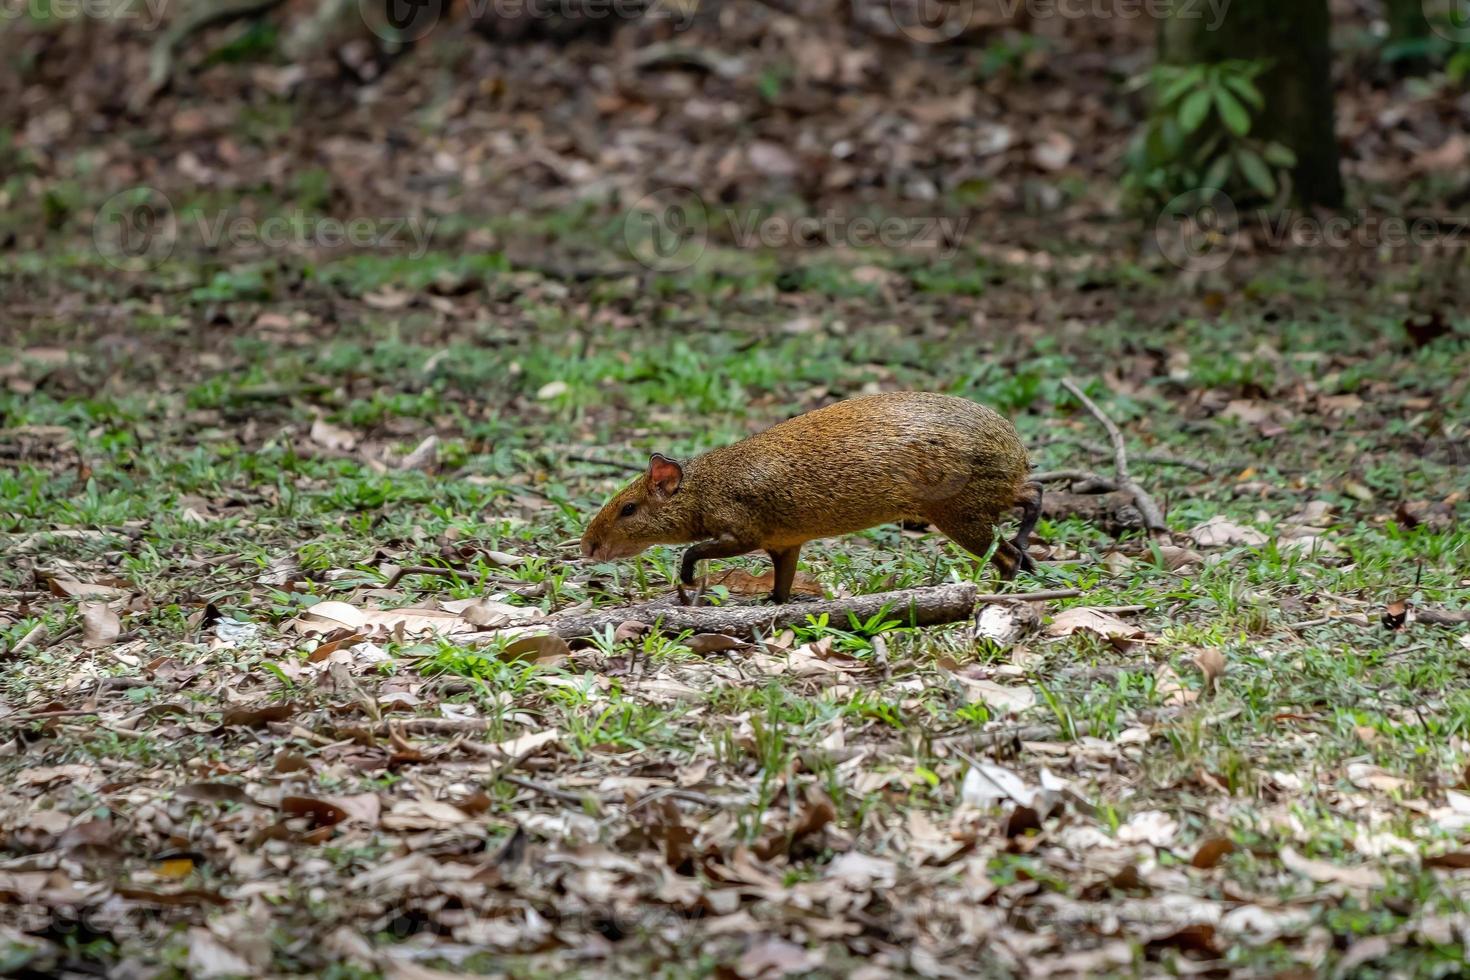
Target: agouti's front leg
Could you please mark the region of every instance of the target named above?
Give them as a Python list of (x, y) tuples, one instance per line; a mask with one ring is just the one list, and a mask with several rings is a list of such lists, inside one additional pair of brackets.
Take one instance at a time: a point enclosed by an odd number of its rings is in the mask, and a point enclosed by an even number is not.
[(728, 535), (693, 545), (684, 552), (681, 562), (678, 594), (681, 604), (698, 606), (703, 590), (697, 591), (692, 600), (685, 590), (695, 586), (695, 573), (696, 563), (703, 559), (721, 559), (745, 554), (755, 549), (756, 545), (739, 540)]

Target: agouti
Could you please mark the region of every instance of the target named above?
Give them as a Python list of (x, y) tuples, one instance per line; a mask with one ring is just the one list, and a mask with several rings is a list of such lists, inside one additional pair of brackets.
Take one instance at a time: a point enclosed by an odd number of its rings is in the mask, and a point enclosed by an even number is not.
[(695, 582), (696, 562), (765, 550), (774, 562), (773, 602), (789, 598), (800, 549), (806, 541), (860, 531), (883, 523), (910, 520), (927, 521), (970, 552), (982, 556), (992, 547), (995, 523), (1014, 506), (1023, 510), (1016, 538), (1000, 542), (992, 557), (1005, 579), (1034, 565), (1024, 549), (1041, 509), (1042, 485), (1027, 480), (1028, 458), (1012, 423), (992, 410), (962, 398), (923, 392), (898, 392), (852, 398), (797, 416), (741, 441), (681, 463), (658, 453), (651, 456), (647, 471), (614, 496), (590, 522), (580, 543), (584, 557), (605, 560), (634, 556), (651, 545), (698, 542), (684, 552), (680, 572), (680, 595)]

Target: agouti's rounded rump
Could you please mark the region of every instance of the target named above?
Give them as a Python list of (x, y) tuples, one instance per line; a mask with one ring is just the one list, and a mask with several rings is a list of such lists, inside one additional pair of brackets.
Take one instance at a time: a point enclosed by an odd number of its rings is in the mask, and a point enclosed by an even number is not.
[(732, 445), (707, 452), (683, 464), (655, 453), (647, 471), (614, 496), (590, 522), (580, 544), (585, 557), (607, 560), (635, 555), (651, 545), (699, 542), (685, 552), (681, 566), (681, 587), (693, 584), (696, 561), (766, 550), (775, 566), (774, 601), (788, 598), (800, 547), (809, 540), (856, 532), (885, 522), (926, 520), (961, 546), (982, 557), (993, 543), (995, 523), (1014, 506), (1024, 511), (1016, 538), (999, 543), (992, 558), (1007, 579), (1032, 564), (1024, 549), (1040, 510), (1042, 487), (1027, 480), (1028, 459), (1012, 423), (992, 410), (962, 398), (933, 393), (903, 392), (857, 397), (803, 414)]

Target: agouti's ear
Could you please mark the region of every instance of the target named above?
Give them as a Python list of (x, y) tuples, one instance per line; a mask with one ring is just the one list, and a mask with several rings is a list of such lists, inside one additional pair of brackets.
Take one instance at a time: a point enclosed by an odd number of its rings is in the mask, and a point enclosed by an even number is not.
[(650, 458), (648, 471), (649, 485), (655, 495), (663, 499), (670, 497), (680, 489), (683, 476), (682, 466), (676, 461), (655, 452)]

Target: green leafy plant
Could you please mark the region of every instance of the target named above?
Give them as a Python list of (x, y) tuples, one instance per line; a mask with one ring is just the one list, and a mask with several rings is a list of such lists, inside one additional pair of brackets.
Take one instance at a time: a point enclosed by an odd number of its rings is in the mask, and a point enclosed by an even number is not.
[(1446, 64), (1446, 74), (1450, 81), (1457, 85), (1463, 85), (1470, 77), (1470, 45), (1466, 45), (1455, 51), (1449, 58)]
[(1140, 83), (1151, 89), (1153, 101), (1149, 116), (1129, 151), (1125, 189), (1136, 202), (1153, 204), (1192, 190), (1222, 191), (1236, 198), (1275, 198), (1285, 185), (1286, 172), (1296, 164), (1295, 153), (1287, 146), (1252, 135), (1257, 116), (1265, 110), (1265, 101), (1256, 81), (1269, 65), (1257, 61), (1233, 60), (1210, 64), (1156, 66)]

